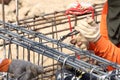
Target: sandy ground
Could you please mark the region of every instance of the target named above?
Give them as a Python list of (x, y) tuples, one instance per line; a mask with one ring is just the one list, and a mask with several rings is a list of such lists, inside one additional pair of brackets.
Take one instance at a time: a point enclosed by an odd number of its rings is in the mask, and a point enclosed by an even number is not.
[[(16, 8), (18, 11), (18, 19), (23, 19), (35, 16), (38, 16), (44, 13), (44, 14), (49, 13), (56, 11), (59, 11), (66, 10), (68, 6), (72, 3), (76, 2), (76, 0), (68, 0), (70, 1), (62, 0), (33, 0), (35, 1), (31, 0), (18, 0), (19, 1), (19, 9), (17, 9), (16, 4), (16, 2), (17, 0), (11, 0), (11, 2), (7, 5), (5, 5), (5, 20), (8, 21), (8, 20), (11, 21), (16, 21), (16, 15), (17, 17), (16, 12)], [(93, 4), (99, 3), (104, 1), (106, 0), (94, 0), (96, 1), (90, 0), (77, 0), (80, 2), (89, 2)], [(0, 11), (0, 15), (2, 15), (2, 8)], [(0, 19), (2, 19), (2, 16), (0, 16)], [(1, 7), (3, 6), (1, 5), (0, 5)]]
[[(38, 1), (41, 6), (40, 5), (42, 12), (43, 12), (47, 13), (57, 11), (65, 10), (68, 6), (68, 5), (77, 1), (77, 0), (34, 0), (34, 1)], [(78, 0), (80, 2), (86, 1), (85, 2), (97, 3), (105, 1), (106, 0)]]

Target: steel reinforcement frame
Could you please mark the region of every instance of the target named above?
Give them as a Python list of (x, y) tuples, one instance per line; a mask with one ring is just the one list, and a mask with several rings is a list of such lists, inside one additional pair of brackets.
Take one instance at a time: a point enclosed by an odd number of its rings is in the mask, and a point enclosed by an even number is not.
[[(68, 18), (64, 15), (65, 13), (65, 11), (56, 11), (52, 13), (44, 14), (40, 14), (40, 16), (36, 16), (29, 18), (21, 20), (18, 20), (17, 16), (16, 18), (16, 22), (5, 22), (4, 15), (4, 8), (3, 9), (3, 18), (4, 19), (0, 20), (1, 29), (0, 27), (0, 38), (1, 44), (0, 42), (1, 53), (3, 53), (3, 58), (17, 59), (21, 59), (32, 62), (33, 63), (38, 65), (42, 65), (44, 68), (45, 72), (44, 74), (40, 74), (39, 79), (42, 80), (55, 80), (55, 74), (56, 70), (64, 68), (65, 65), (68, 65), (76, 69), (77, 70), (81, 70), (97, 77), (98, 79), (99, 80), (109, 80), (110, 76), (112, 75), (116, 75), (118, 74), (113, 74), (110, 72), (104, 72), (106, 66), (111, 66), (115, 68), (116, 68), (116, 72), (120, 67), (120, 65), (116, 64), (104, 59), (97, 56), (93, 54), (94, 53), (90, 51), (86, 51), (76, 48), (73, 44), (72, 46), (69, 42), (71, 38), (71, 37), (66, 35), (70, 32), (68, 22)], [(79, 21), (91, 15), (92, 14), (88, 13), (86, 14), (77, 16), (75, 15), (70, 15), (71, 19), (71, 22), (73, 26), (72, 28), (74, 29), (74, 25), (75, 27)], [(96, 18), (95, 19), (98, 24), (100, 20), (98, 17), (100, 16), (103, 5), (103, 3), (99, 4), (98, 3), (95, 7), (95, 14)], [(91, 63), (91, 61), (96, 61), (104, 65), (104, 69), (103, 66), (97, 65), (95, 63)], [(79, 60), (75, 57), (75, 53), (79, 54), (81, 57), (81, 59)], [(4, 4), (3, 5), (2, 7), (4, 7)], [(63, 40), (60, 39), (62, 38)], [(61, 65), (62, 62), (62, 67)]]

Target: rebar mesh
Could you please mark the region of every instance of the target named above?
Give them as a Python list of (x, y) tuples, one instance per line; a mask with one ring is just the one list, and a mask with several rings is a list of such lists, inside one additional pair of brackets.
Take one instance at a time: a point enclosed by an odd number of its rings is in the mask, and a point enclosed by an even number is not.
[[(61, 42), (60, 40), (62, 36), (65, 36), (62, 34), (66, 34), (70, 32), (69, 30), (68, 19), (65, 15), (65, 11), (56, 11), (52, 13), (46, 14), (42, 14), (42, 15), (29, 18), (20, 20), (18, 20), (18, 15), (16, 18), (16, 22), (5, 22), (4, 20), (4, 7), (3, 10), (3, 19), (1, 20), (0, 21), (1, 28), (0, 29), (0, 35), (1, 41), (0, 45), (1, 49), (1, 53), (3, 53), (3, 57), (9, 58), (12, 59), (22, 59), (28, 61), (29, 61), (35, 64), (44, 66), (45, 74), (40, 75), (39, 79), (42, 80), (54, 80), (56, 69), (57, 71), (58, 67), (60, 68), (64, 67), (65, 64), (69, 65), (77, 69), (80, 69), (86, 72), (91, 72), (92, 75), (94, 75), (100, 79), (97, 80), (100, 80), (102, 75), (103, 77), (104, 75), (107, 77), (110, 75), (106, 72), (101, 71), (102, 68), (100, 66), (93, 64), (90, 63), (90, 59), (94, 59), (94, 60), (102, 63), (106, 66), (110, 65), (116, 68), (120, 68), (120, 66), (114, 63), (112, 63), (108, 61), (94, 55), (95, 54), (90, 54), (93, 52), (85, 51), (81, 50), (72, 45), (69, 44), (71, 37), (68, 37)], [(76, 26), (79, 21), (91, 15), (92, 14), (88, 13), (86, 14), (77, 16), (73, 15), (70, 15), (72, 24), (73, 25), (72, 27), (74, 30), (74, 26)], [(95, 20), (99, 23), (100, 19), (99, 19), (103, 5), (103, 3), (99, 4), (98, 3), (95, 7), (95, 16), (96, 16)], [(76, 59), (74, 56), (75, 56), (75, 52), (79, 53), (81, 56), (81, 60)], [(62, 62), (62, 67), (60, 67), (60, 66)], [(17, 12), (16, 16), (18, 14)]]

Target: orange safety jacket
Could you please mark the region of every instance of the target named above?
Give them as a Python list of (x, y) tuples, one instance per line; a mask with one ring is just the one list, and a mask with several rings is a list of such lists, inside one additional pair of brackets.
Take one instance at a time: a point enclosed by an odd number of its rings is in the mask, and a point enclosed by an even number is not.
[[(93, 50), (95, 54), (101, 57), (116, 63), (119, 64), (120, 64), (120, 46), (117, 46), (112, 43), (109, 39), (108, 37), (107, 24), (107, 19), (108, 7), (108, 3), (106, 2), (103, 8), (102, 13), (100, 26), (100, 30), (101, 36), (99, 40), (95, 43), (90, 43), (90, 48), (89, 46), (90, 50)], [(113, 70), (113, 68), (112, 67), (108, 67), (108, 70)]]

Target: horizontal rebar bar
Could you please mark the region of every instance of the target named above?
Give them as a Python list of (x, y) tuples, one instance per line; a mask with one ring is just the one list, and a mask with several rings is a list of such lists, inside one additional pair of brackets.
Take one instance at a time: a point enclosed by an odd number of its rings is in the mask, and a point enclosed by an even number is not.
[[(52, 13), (45, 14), (41, 14), (40, 16), (33, 17), (25, 19), (19, 20), (20, 24), (24, 24), (25, 23), (23, 22), (28, 23), (34, 22), (41, 21), (46, 18), (43, 17), (47, 17), (48, 19), (51, 18), (58, 17), (65, 16), (65, 10), (62, 11), (56, 11)], [(99, 3), (101, 4), (96, 4), (95, 6), (95, 10), (103, 8), (103, 4), (105, 3)], [(32, 20), (36, 18), (37, 18), (36, 20)], [(54, 15), (56, 16), (53, 16)], [(41, 18), (42, 18), (42, 19), (41, 20)], [(28, 20), (28, 21), (27, 22), (27, 20)]]

